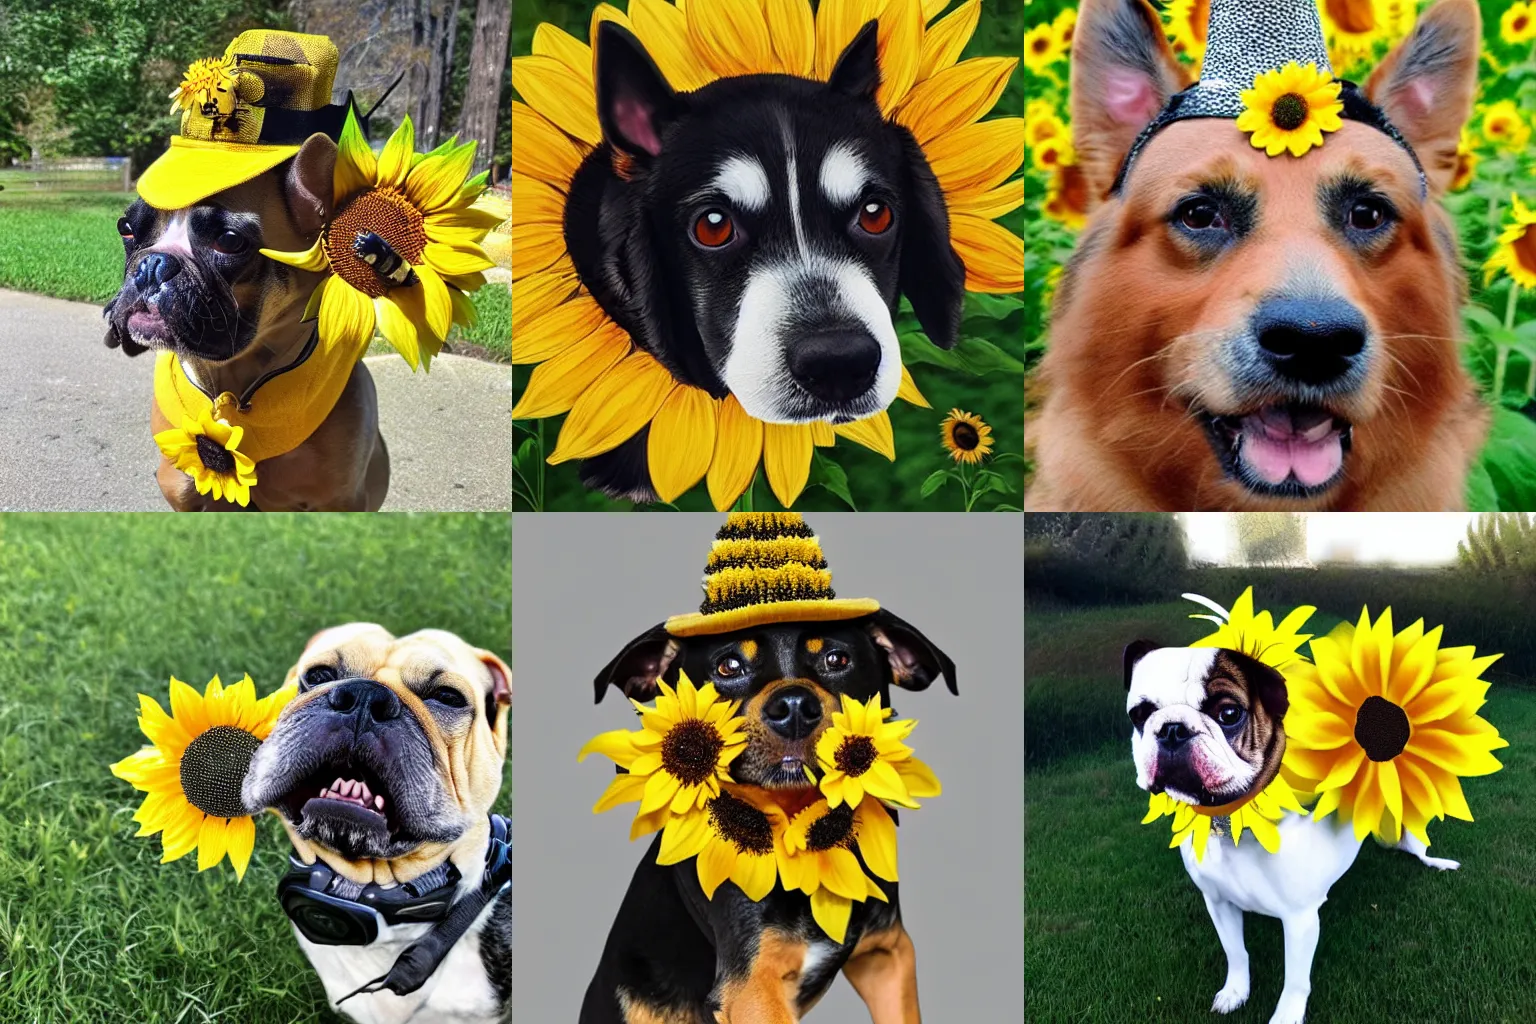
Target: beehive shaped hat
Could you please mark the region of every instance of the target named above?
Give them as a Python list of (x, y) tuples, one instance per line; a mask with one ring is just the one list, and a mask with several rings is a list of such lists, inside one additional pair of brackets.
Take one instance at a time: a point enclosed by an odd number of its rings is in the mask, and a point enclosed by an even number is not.
[(732, 513), (714, 538), (703, 582), (705, 597), (698, 612), (670, 617), (664, 627), (675, 636), (712, 635), (778, 622), (846, 620), (878, 612), (880, 603), (868, 598), (838, 599), (832, 587), (831, 575), (817, 537), (799, 513)]

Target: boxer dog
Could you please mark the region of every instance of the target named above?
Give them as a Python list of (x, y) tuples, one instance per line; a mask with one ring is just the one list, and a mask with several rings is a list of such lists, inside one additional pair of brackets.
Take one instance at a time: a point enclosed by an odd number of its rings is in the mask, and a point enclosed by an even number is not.
[[(855, 902), (843, 944), (834, 943), (814, 922), (808, 896), (778, 887), (761, 902), (752, 903), (734, 883), (725, 882), (709, 900), (704, 896), (692, 861), (665, 867), (656, 864), (659, 834), (634, 874), (583, 1002), (580, 1024), (744, 1024), (798, 1021), (825, 993), (840, 969), (867, 1005), (874, 1024), (918, 1024), (914, 944), (902, 926), (897, 883), (880, 882), (890, 902)], [(891, 685), (917, 692), (942, 676), (952, 693), (958, 693), (954, 663), (915, 628), (884, 610), (865, 617), (830, 623), (782, 623), (715, 635), (676, 638), (659, 625), (629, 643), (595, 679), (595, 697), (600, 702), (610, 684), (637, 701), (656, 697), (658, 677), (675, 685), (680, 670), (697, 684), (712, 683), (724, 698), (740, 701), (749, 743), (730, 769), (736, 783), (772, 789), (810, 789), (803, 767), (815, 763), (815, 745), (844, 694), (864, 702), (878, 692), (888, 707)]]
[[(1285, 748), (1283, 721), (1288, 705), (1285, 681), (1278, 671), (1242, 653), (1218, 648), (1165, 648), (1140, 639), (1124, 649), (1124, 674), (1138, 787), (1196, 807), (1219, 808), (1241, 802), (1266, 787), (1278, 773)], [(1253, 837), (1236, 845), (1213, 841), (1206, 846), (1203, 860), (1196, 860), (1191, 837), (1179, 847), (1186, 870), (1202, 894), (1227, 959), (1227, 977), (1211, 1008), (1225, 1014), (1244, 1004), (1250, 993), (1249, 960), (1242, 936), (1244, 911), (1279, 918), (1284, 930), (1284, 987), (1269, 1024), (1301, 1024), (1311, 988), (1310, 971), (1320, 931), (1319, 910), (1332, 886), (1354, 862), (1362, 843), (1338, 814), (1315, 822), (1309, 814), (1286, 813), (1278, 825), (1281, 840), (1278, 852), (1268, 853)], [(1427, 856), (1425, 845), (1405, 830), (1397, 847), (1431, 867), (1444, 870), (1459, 868), (1458, 862)], [(1229, 820), (1217, 817), (1213, 830)]]
[[(260, 255), (262, 247), (291, 252), (309, 248), (331, 214), (335, 143), (318, 132), (307, 139), (292, 159), (253, 179), (182, 210), (158, 210), (137, 199), (118, 222), (126, 259), (123, 288), (104, 310), (108, 325), (105, 343), (134, 357), (151, 348), (175, 353), (189, 377), (207, 393), (244, 395), (265, 376), (296, 362), (315, 333), (315, 322), (301, 322), (306, 303), (323, 275), (292, 268)], [(383, 502), (389, 483), (389, 457), (378, 424), (377, 396), (368, 369), (360, 360), (329, 416), (297, 449), (259, 463), (259, 501), (263, 511), (376, 511)], [(191, 478), (162, 456), (156, 477), (165, 499), (178, 511), (238, 510), (239, 506), (198, 494)], [(154, 433), (175, 427), (152, 402), (151, 421)]]
[[(326, 630), (314, 636), (287, 677), (301, 688), (255, 755), (242, 792), (247, 807), (276, 810), (293, 845), (296, 871), (306, 877), (297, 910), (289, 901), (290, 880), (279, 889), (300, 945), (320, 977), (332, 1007), (360, 1024), (493, 1024), (510, 1020), (512, 918), (510, 887), (499, 887), (418, 988), (404, 995), (359, 988), (399, 968), (401, 954), (431, 930), (426, 911), (458, 904), (479, 892), (497, 836), (490, 816), (500, 792), (508, 742), (510, 671), (501, 659), (441, 630), (423, 630), (398, 639), (376, 624), (356, 623)], [(418, 919), (379, 925), (373, 942), (314, 942), (314, 905), (354, 907), (407, 907)]]

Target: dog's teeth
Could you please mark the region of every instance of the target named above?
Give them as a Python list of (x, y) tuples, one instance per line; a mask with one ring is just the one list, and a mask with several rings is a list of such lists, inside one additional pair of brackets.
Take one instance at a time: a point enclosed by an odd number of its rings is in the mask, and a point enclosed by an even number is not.
[(339, 795), (345, 793), (345, 788), (344, 781), (338, 776), (330, 788), (333, 793)]
[(319, 798), (329, 798), (331, 794), (331, 790), (327, 787), (321, 790), (319, 794)]
[(384, 798), (381, 796), (374, 796), (374, 805), (377, 810), (382, 811), (384, 806)]
[(362, 799), (365, 804), (373, 800), (373, 795), (365, 781), (360, 784), (360, 794)]

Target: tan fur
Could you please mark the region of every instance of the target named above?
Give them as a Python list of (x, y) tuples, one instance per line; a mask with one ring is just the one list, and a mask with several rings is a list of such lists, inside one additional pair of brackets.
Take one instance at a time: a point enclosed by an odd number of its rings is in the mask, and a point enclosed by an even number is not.
[(763, 932), (751, 972), (745, 979), (725, 982), (720, 991), (722, 1009), (715, 1014), (717, 1024), (795, 1024), (799, 1019), (795, 1000), (807, 946), (804, 940), (770, 929)]
[(1244, 727), (1232, 744), (1233, 749), (1247, 763), (1258, 768), (1254, 782), (1242, 796), (1232, 798), (1231, 802), (1243, 801), (1262, 790), (1272, 782), (1279, 771), (1285, 750), (1284, 721), (1273, 719), (1259, 698), (1244, 668), (1224, 651), (1219, 651), (1214, 660), (1207, 689), (1207, 704), (1214, 708), (1217, 700), (1226, 698), (1248, 712)]
[(744, 640), (739, 644), (739, 649), (741, 653), (747, 661), (755, 661), (759, 648), (755, 640)]
[(824, 639), (812, 637), (806, 640), (805, 645), (807, 651), (812, 654), (820, 653), (824, 646)]
[(887, 931), (863, 934), (843, 969), (844, 974), (866, 1005), (873, 1024), (920, 1024), (921, 1019), (918, 1001), (914, 946), (903, 926), (899, 922)]
[[(832, 715), (842, 709), (836, 698), (809, 680), (791, 677), (784, 679), (764, 688), (749, 699), (740, 712), (744, 722), (744, 731), (748, 738), (748, 746), (741, 756), (749, 763), (757, 759), (765, 759), (773, 764), (778, 764), (782, 756), (798, 756), (804, 763), (815, 764), (815, 743), (830, 724)], [(792, 686), (798, 686), (815, 694), (822, 708), (821, 720), (810, 736), (798, 741), (785, 740), (766, 725), (761, 716), (764, 706), (778, 691)]]
[(622, 990), (619, 994), (619, 1003), (625, 1024), (703, 1024), (698, 1018), (690, 1014), (682, 1014), (660, 1009), (632, 998)]

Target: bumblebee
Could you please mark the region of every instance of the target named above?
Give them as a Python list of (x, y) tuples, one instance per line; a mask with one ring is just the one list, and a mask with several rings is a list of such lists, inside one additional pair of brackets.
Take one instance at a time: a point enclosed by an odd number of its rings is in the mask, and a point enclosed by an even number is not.
[(384, 238), (372, 231), (358, 231), (353, 244), (354, 252), (361, 261), (368, 264), (388, 287), (406, 287), (414, 284), (417, 278), (409, 262), (398, 253)]

